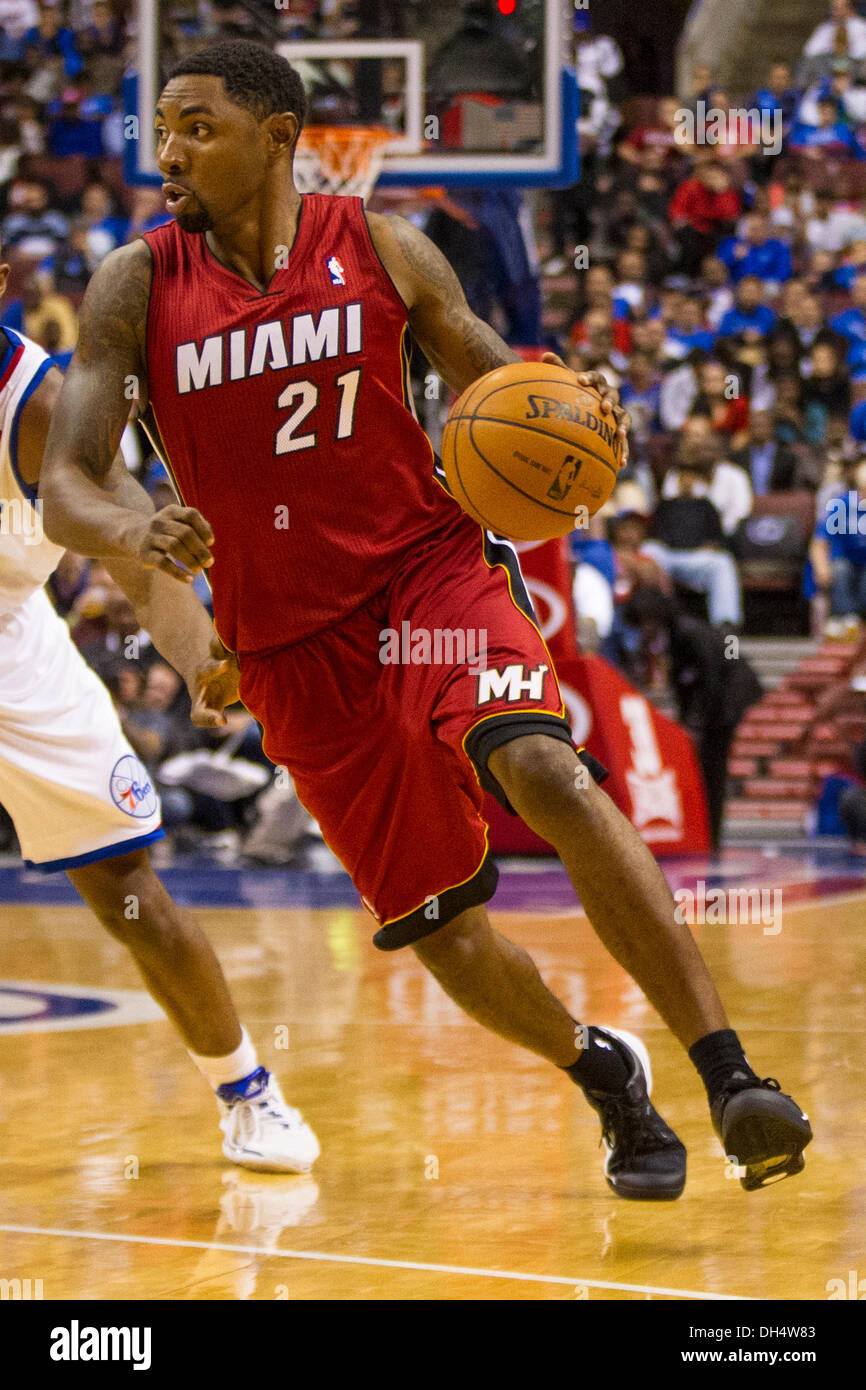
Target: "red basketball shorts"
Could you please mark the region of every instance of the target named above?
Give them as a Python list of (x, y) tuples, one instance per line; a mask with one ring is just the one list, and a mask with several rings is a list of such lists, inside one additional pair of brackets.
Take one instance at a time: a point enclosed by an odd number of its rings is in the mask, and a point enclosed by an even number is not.
[(513, 547), (492, 539), (464, 518), (445, 537), (432, 538), (396, 571), (388, 587), (338, 625), (283, 649), (241, 656), (241, 698), (263, 727), (266, 756), (290, 772), (300, 801), (318, 823), (325, 840), (351, 876), (365, 904), (380, 925), (374, 944), (385, 950), (399, 948), (433, 932), (465, 910), (488, 900), (496, 888), (497, 870), (489, 855), (482, 788), (508, 802), (486, 765), (492, 750), (521, 735), (543, 733), (571, 744), (571, 735), (549, 653), (537, 628)]

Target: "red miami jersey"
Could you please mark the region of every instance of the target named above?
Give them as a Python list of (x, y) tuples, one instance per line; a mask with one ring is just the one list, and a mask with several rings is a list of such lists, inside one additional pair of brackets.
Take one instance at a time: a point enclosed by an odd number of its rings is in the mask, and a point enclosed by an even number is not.
[(264, 293), (216, 260), (202, 233), (184, 233), (174, 220), (144, 235), (153, 255), (146, 358), (150, 411), (143, 419), (185, 505), (197, 508), (212, 526), (214, 563), (210, 570), (215, 626), (226, 646), (242, 654), (283, 647), (333, 626), (383, 590), (407, 553), (446, 531), (472, 525), (434, 477), (434, 452), (415, 415), (408, 375), (407, 311), (373, 246), (360, 198), (307, 194), (302, 201), (295, 241)]

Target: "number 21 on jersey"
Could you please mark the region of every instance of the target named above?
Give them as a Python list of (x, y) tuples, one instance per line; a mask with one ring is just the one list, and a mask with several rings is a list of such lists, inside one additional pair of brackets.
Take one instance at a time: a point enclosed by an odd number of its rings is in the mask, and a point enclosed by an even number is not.
[[(317, 446), (317, 435), (315, 431), (303, 434), (297, 432), (319, 404), (319, 386), (308, 380), (290, 382), (277, 398), (277, 407), (284, 409), (295, 407), (289, 417), (275, 434), (275, 454), (279, 455)], [(353, 432), (355, 408), (361, 369), (357, 368), (337, 376), (334, 384), (340, 394), (335, 440), (350, 438)]]

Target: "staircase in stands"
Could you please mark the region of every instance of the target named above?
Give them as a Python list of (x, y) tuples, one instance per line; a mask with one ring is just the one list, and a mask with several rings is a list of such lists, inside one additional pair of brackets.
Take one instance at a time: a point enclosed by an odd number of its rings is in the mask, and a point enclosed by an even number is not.
[[(808, 833), (823, 778), (833, 773), (850, 772), (852, 747), (866, 736), (866, 695), (849, 690), (849, 677), (859, 650), (861, 662), (864, 649), (852, 643), (780, 639), (741, 639), (741, 652), (757, 670), (766, 691), (762, 700), (750, 709), (737, 731), (729, 759), (729, 798), (726, 809), (725, 842), (741, 844), (758, 839), (799, 838)], [(821, 712), (833, 700), (833, 711)]]

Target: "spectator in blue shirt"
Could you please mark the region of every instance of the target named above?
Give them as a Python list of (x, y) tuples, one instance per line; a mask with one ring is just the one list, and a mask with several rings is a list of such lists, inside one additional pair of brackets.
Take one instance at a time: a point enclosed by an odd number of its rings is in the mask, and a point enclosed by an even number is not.
[(126, 239), (128, 241), (171, 220), (171, 215), (167, 211), (164, 197), (157, 187), (142, 186), (135, 189), (132, 196), (131, 215), (127, 226)]
[(817, 524), (810, 552), (814, 579), (819, 590), (830, 591), (831, 617), (866, 616), (866, 463), (861, 462), (855, 473), (856, 489), (841, 490), (828, 500)]
[(81, 205), (82, 213), (92, 231), (106, 232), (111, 238), (114, 247), (122, 245), (126, 242), (129, 220), (126, 216), (118, 215), (116, 200), (112, 190), (101, 182), (95, 181), (86, 185), (81, 196)]
[(66, 88), (59, 99), (47, 103), (46, 111), (48, 122), (48, 151), (59, 158), (78, 154), (99, 159), (104, 153), (102, 130), (103, 119), (112, 111), (112, 99), (106, 95), (89, 96), (82, 88)]
[(72, 30), (62, 26), (59, 7), (43, 4), (40, 8), (38, 26), (29, 29), (25, 35), (26, 55), (29, 66), (36, 68), (49, 59), (62, 57), (65, 75), (69, 78), (76, 78), (83, 70), (83, 61), (77, 50), (75, 36)]
[(823, 98), (817, 103), (818, 109), (819, 125), (815, 126), (799, 122), (794, 125), (789, 136), (789, 149), (803, 152), (810, 159), (817, 162), (832, 154), (838, 157), (846, 156), (859, 161), (866, 160), (866, 151), (849, 125), (838, 117), (837, 104), (835, 98)]
[(726, 312), (720, 321), (718, 331), (720, 337), (740, 337), (746, 341), (757, 341), (766, 337), (772, 332), (777, 321), (777, 315), (774, 309), (762, 302), (764, 298), (763, 284), (757, 275), (750, 274), (743, 277), (737, 286), (735, 306)]
[(846, 357), (846, 365), (849, 370), (852, 382), (862, 382), (866, 377), (866, 342), (858, 341), (849, 345)]
[(684, 360), (696, 348), (709, 354), (713, 351), (717, 334), (706, 325), (704, 301), (699, 294), (680, 293), (676, 298), (674, 311), (669, 318), (665, 343), (665, 355), (674, 360)]
[(851, 246), (846, 254), (850, 257), (850, 262), (843, 264), (831, 273), (831, 282), (834, 287), (842, 288), (849, 293), (853, 293), (854, 284), (858, 276), (866, 273), (866, 241), (857, 241)]
[(629, 411), (632, 419), (631, 436), (635, 453), (642, 456), (647, 452), (651, 435), (661, 429), (660, 414), (661, 383), (659, 374), (655, 371), (651, 357), (647, 352), (638, 349), (631, 353), (628, 372), (620, 387), (621, 400)]
[(860, 269), (851, 286), (852, 306), (830, 319), (829, 325), (832, 330), (845, 338), (850, 345), (866, 342), (866, 270)]
[(782, 114), (783, 130), (787, 133), (793, 122), (800, 94), (791, 84), (791, 71), (789, 65), (782, 61), (774, 61), (770, 66), (766, 86), (755, 92), (748, 106), (759, 110), (772, 112), (780, 108)]
[(61, 244), (55, 253), (41, 261), (38, 268), (40, 272), (51, 276), (54, 288), (59, 293), (67, 295), (83, 294), (92, 275), (101, 261), (116, 245), (107, 230), (90, 226), (86, 217), (79, 215), (73, 221), (68, 241)]
[(769, 221), (762, 213), (750, 213), (745, 220), (744, 234), (731, 236), (724, 240), (718, 248), (717, 255), (727, 266), (733, 283), (737, 284), (747, 275), (757, 276), (761, 281), (780, 285), (792, 277), (791, 251), (786, 243), (772, 236)]

